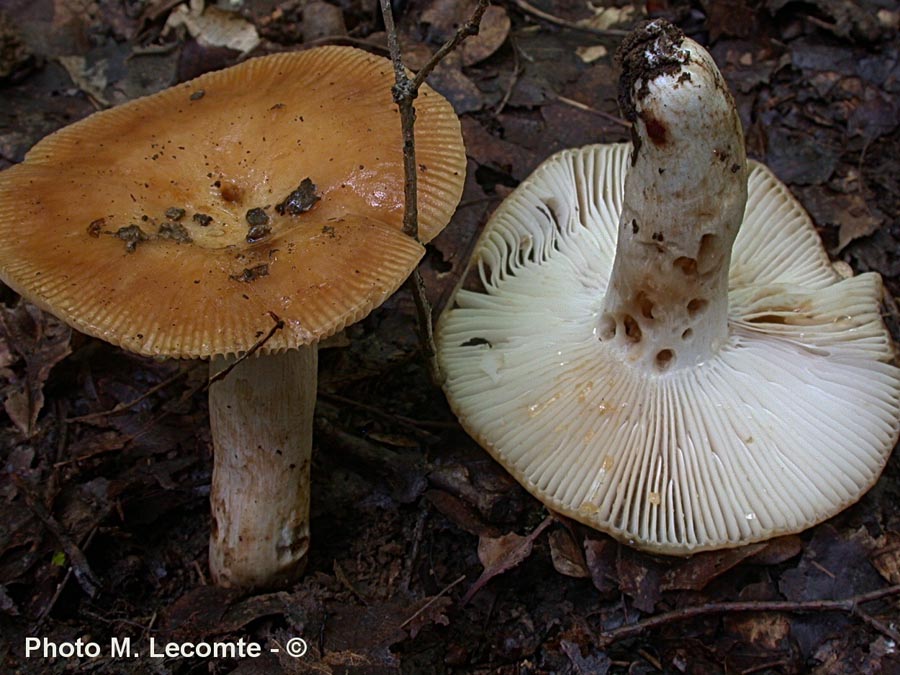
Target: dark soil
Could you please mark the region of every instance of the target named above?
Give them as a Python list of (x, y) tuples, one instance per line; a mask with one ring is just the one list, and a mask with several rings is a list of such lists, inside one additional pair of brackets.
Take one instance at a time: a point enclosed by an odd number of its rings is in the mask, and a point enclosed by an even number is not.
[[(818, 601), (849, 598), (900, 583), (900, 463), (895, 456), (877, 485), (856, 505), (811, 531), (762, 544), (680, 560), (648, 556), (562, 518), (552, 518), (465, 435), (428, 376), (416, 337), (413, 300), (403, 292), (322, 349), (313, 474), (312, 551), (304, 579), (283, 592), (250, 596), (209, 586), (207, 564), (211, 454), (202, 366), (138, 358), (70, 330), (2, 288), (0, 295), (0, 368), (4, 410), (0, 416), (0, 671), (25, 674), (118, 673), (437, 673), (568, 674), (639, 673), (900, 674), (898, 595), (833, 612)], [(667, 17), (711, 50), (738, 100), (751, 156), (764, 161), (787, 183), (811, 213), (831, 255), (860, 271), (879, 270), (892, 294), (900, 293), (900, 7), (891, 0), (726, 0), (649, 0), (613, 28), (626, 29), (649, 14)], [(437, 311), (443, 306), (489, 213), (545, 157), (567, 146), (627, 140), (629, 133), (616, 108), (617, 75), (612, 59), (621, 36), (600, 36), (574, 26), (593, 15), (588, 2), (506, 0), (488, 10), (480, 37), (446, 59), (429, 80), (460, 112), (469, 160), (466, 190), (455, 219), (430, 246), (421, 270)], [(43, 136), (92, 112), (236, 62), (248, 55), (166, 22), (187, 11), (166, 0), (3, 0), (0, 8), (0, 169), (16, 163)], [(249, 55), (300, 48), (308, 42), (352, 44), (386, 55), (382, 22), (372, 1), (336, 0), (334, 4), (247, 0), (231, 16), (261, 36)], [(395, 3), (406, 62), (415, 69), (469, 16), (468, 0), (412, 0)], [(610, 644), (604, 633), (663, 612), (713, 603), (772, 600), (808, 611), (714, 611), (681, 617)], [(261, 645), (259, 657), (150, 657), (150, 638), (157, 647), (200, 642)], [(99, 644), (99, 655), (43, 655), (92, 643)], [(306, 655), (294, 659), (285, 652), (294, 636), (306, 640)], [(133, 656), (112, 653), (112, 639), (131, 638)], [(899, 313), (889, 298), (886, 313), (896, 337)], [(47, 641), (26, 657), (27, 637)], [(532, 6), (556, 18), (539, 19)]]

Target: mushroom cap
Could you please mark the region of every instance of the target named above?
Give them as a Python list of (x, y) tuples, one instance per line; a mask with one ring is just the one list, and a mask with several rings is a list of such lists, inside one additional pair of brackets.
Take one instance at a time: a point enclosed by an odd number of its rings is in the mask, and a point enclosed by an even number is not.
[[(245, 352), (273, 327), (273, 313), (285, 323), (264, 346), (267, 352), (313, 343), (362, 318), (396, 290), (424, 253), (423, 245), (402, 233), (404, 180), (400, 118), (392, 98), (393, 70), (388, 60), (348, 47), (326, 47), (256, 58), (86, 118), (38, 142), (20, 164), (0, 173), (0, 279), (25, 297), (82, 331), (141, 354), (191, 358)], [(420, 238), (427, 242), (447, 224), (461, 195), (466, 164), (459, 123), (448, 101), (424, 86), (418, 96), (416, 135)], [(294, 212), (282, 204), (297, 189)]]
[(694, 367), (661, 372), (631, 366), (622, 352), (598, 338), (598, 320), (612, 265), (631, 145), (617, 143), (563, 151), (544, 162), (495, 212), (435, 333), (448, 399), (466, 430), (535, 496), (551, 508), (645, 550), (676, 555), (740, 545), (808, 528), (855, 502), (877, 480), (900, 433), (900, 370), (891, 364), (892, 343), (880, 315), (881, 279), (872, 272), (845, 279), (834, 270), (806, 212), (766, 167), (751, 161), (745, 217), (734, 245), (729, 280), (729, 335), (715, 357)]

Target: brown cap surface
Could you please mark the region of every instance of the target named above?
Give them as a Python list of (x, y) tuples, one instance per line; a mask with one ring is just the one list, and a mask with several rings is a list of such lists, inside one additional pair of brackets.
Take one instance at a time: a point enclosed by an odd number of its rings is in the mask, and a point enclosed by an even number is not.
[[(22, 295), (87, 333), (139, 353), (180, 357), (198, 357), (246, 351), (273, 327), (272, 312), (286, 322), (265, 346), (269, 351), (312, 343), (365, 316), (399, 286), (421, 258), (423, 246), (402, 234), (403, 174), (399, 115), (390, 93), (394, 74), (388, 60), (347, 47), (325, 47), (302, 52), (261, 57), (94, 115), (40, 141), (22, 163), (0, 174), (0, 278)], [(466, 162), (458, 121), (449, 103), (426, 86), (415, 101), (420, 235), (427, 242), (449, 221), (461, 194)]]

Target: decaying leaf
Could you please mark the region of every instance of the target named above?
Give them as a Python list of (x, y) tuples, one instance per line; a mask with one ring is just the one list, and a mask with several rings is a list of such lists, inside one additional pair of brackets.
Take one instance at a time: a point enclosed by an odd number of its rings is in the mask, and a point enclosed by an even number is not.
[(491, 579), (515, 567), (529, 557), (533, 549), (534, 540), (553, 522), (553, 517), (549, 516), (527, 536), (522, 536), (512, 532), (497, 538), (483, 536), (479, 538), (478, 555), (484, 569), (481, 575), (473, 584), (461, 600), (459, 604), (464, 605)]
[(38, 417), (44, 404), (43, 387), (53, 367), (70, 353), (71, 328), (51, 315), (44, 313), (29, 303), (21, 301), (12, 309), (0, 305), (0, 344), (5, 343), (5, 348), (0, 350), (0, 354), (5, 362), (9, 357), (2, 354), (15, 354), (24, 364), (24, 368), (13, 365), (2, 368), (9, 379), (3, 390), (5, 396), (4, 406), (8, 415), (22, 434), (30, 437), (34, 432)]
[(204, 0), (191, 0), (189, 5), (182, 4), (175, 8), (167, 19), (166, 28), (170, 30), (182, 25), (186, 27), (189, 33), (200, 43), (205, 46), (224, 47), (243, 53), (248, 53), (259, 45), (260, 39), (255, 26), (235, 13), (223, 11), (214, 6), (204, 7)]
[(591, 17), (576, 22), (581, 26), (598, 30), (607, 30), (613, 28), (622, 28), (626, 29), (640, 19), (642, 12), (637, 5), (628, 4), (620, 7), (589, 3), (588, 6), (592, 8), (594, 13)]
[(550, 533), (549, 540), (552, 561), (555, 569), (560, 573), (567, 576), (577, 578), (589, 578), (591, 573), (587, 566), (584, 554), (569, 531), (560, 529)]
[(453, 603), (452, 599), (445, 596), (435, 597), (425, 598), (420, 609), (415, 612), (407, 621), (405, 627), (410, 631), (410, 637), (415, 638), (423, 627), (432, 624), (437, 624), (445, 626), (449, 625), (450, 621), (446, 613), (449, 608)]
[(589, 539), (584, 540), (585, 558), (594, 587), (602, 593), (607, 594), (617, 590), (616, 577), (616, 554), (618, 543), (610, 539)]
[(870, 204), (859, 192), (847, 193), (837, 193), (824, 187), (814, 186), (804, 191), (807, 206), (817, 222), (822, 225), (834, 225), (839, 226), (838, 243), (833, 253), (838, 253), (855, 240), (871, 235), (885, 222), (884, 214)]
[(891, 531), (879, 538), (877, 542), (877, 548), (871, 554), (870, 558), (873, 565), (885, 580), (892, 584), (900, 584), (900, 533)]
[(574, 672), (580, 675), (605, 675), (613, 664), (611, 660), (606, 654), (602, 653), (593, 655), (583, 656), (581, 650), (577, 644), (567, 640), (560, 640), (560, 649), (565, 653), (574, 668)]
[(461, 46), (461, 54), (463, 65), (470, 66), (485, 60), (496, 52), (506, 40), (510, 31), (511, 23), (509, 16), (503, 7), (496, 5), (490, 5), (484, 14), (480, 25), (478, 35), (466, 40)]
[(92, 65), (88, 65), (86, 57), (75, 55), (73, 56), (61, 56), (57, 59), (69, 75), (75, 86), (99, 104), (105, 107), (109, 106), (110, 102), (105, 96), (104, 92), (108, 84), (108, 80), (106, 72), (107, 64), (104, 59)]
[(662, 578), (665, 570), (664, 564), (653, 558), (627, 547), (621, 547), (617, 563), (617, 572), (620, 590), (632, 598), (634, 607), (644, 612), (649, 613), (653, 612), (661, 597)]
[(797, 535), (787, 535), (767, 541), (765, 547), (747, 559), (749, 563), (760, 565), (778, 565), (800, 554), (803, 549), (803, 540)]
[(725, 617), (725, 627), (728, 632), (738, 637), (742, 644), (755, 646), (763, 650), (776, 651), (785, 647), (785, 642), (789, 639), (791, 628), (789, 618), (783, 614), (768, 612), (752, 613)]
[(491, 537), (483, 536), (479, 538), (478, 549), (478, 557), (485, 571), (491, 570), (496, 575), (508, 570), (519, 564), (530, 555), (532, 548), (532, 541), (527, 537), (512, 532), (498, 537)]
[(744, 560), (760, 552), (766, 547), (766, 543), (757, 543), (736, 548), (713, 551), (701, 552), (668, 569), (663, 577), (661, 585), (664, 590), (703, 590), (712, 580), (731, 569)]
[(0, 584), (0, 612), (3, 612), (11, 616), (16, 616), (20, 613), (14, 601), (9, 596), (4, 585)]

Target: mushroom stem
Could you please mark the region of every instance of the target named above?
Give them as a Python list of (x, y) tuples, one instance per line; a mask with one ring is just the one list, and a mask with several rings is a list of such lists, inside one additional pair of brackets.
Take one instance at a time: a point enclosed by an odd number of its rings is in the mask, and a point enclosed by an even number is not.
[[(309, 514), (312, 425), (316, 394), (317, 347), (313, 345), (278, 353), (247, 358), (236, 365), (226, 377), (210, 386), (209, 407), (215, 455), (211, 494), (212, 523), (209, 554), (211, 574), (219, 586), (258, 589), (285, 585), (296, 579), (303, 571), (309, 546)], [(235, 362), (235, 357), (215, 357), (210, 364), (211, 377)]]
[(646, 24), (624, 42), (618, 54), (623, 71), (619, 103), (625, 116), (633, 122), (633, 156), (626, 182), (614, 264), (599, 326), (600, 337), (625, 349), (629, 358), (661, 371), (696, 365), (715, 354), (727, 338), (728, 275), (732, 246), (743, 217), (747, 193), (747, 167), (741, 124), (732, 98), (716, 66), (705, 50), (667, 23), (656, 21)]

